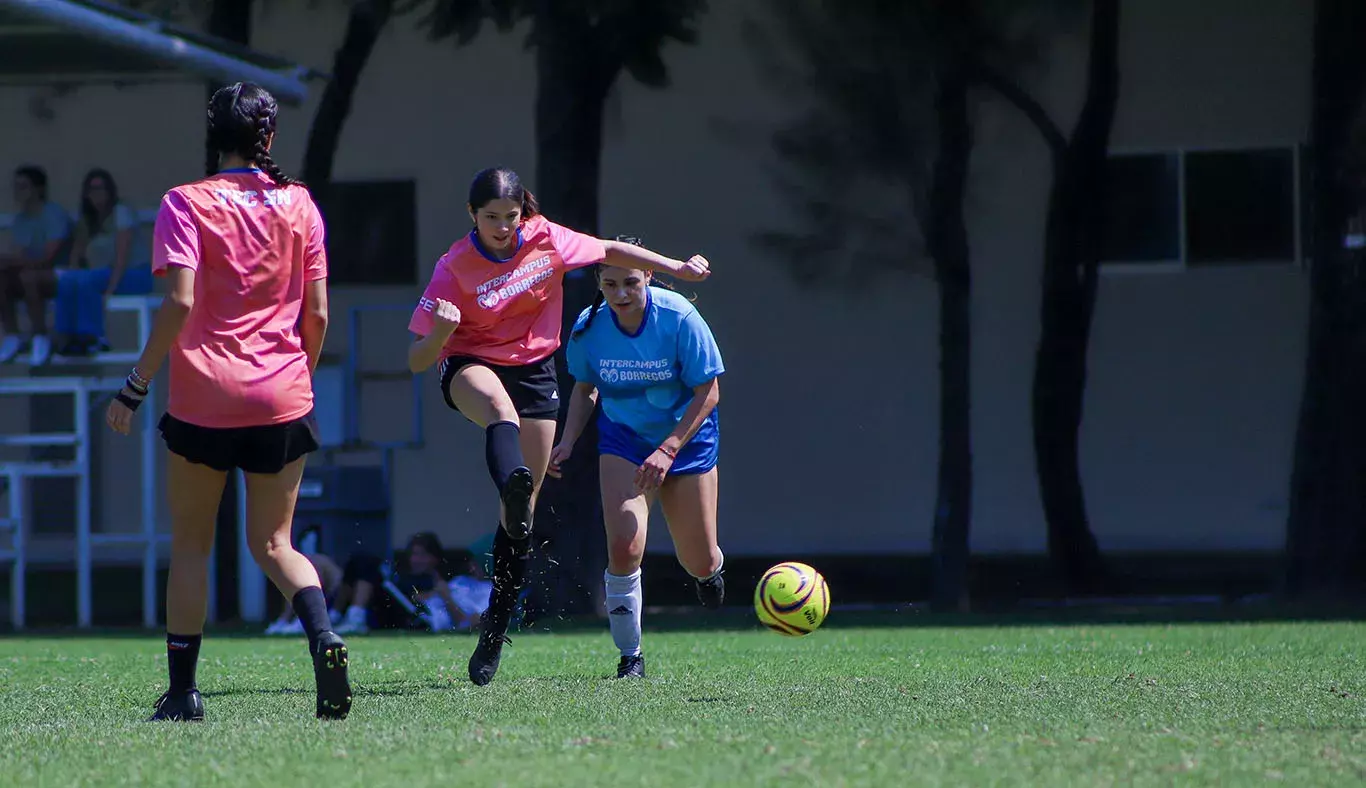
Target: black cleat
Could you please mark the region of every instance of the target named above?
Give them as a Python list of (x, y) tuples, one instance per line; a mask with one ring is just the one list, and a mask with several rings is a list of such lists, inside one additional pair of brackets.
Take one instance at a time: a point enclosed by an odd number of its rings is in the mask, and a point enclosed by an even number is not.
[(184, 692), (174, 693), (168, 691), (159, 698), (155, 705), (155, 712), (147, 721), (162, 721), (199, 722), (204, 720), (205, 714), (204, 705), (200, 693), (196, 688)]
[(718, 572), (707, 580), (696, 579), (698, 599), (705, 608), (714, 610), (720, 608), (724, 604), (725, 588), (722, 572)]
[(348, 677), (348, 650), (342, 638), (332, 631), (319, 634), (316, 651), (313, 655), (317, 696), (316, 715), (318, 719), (346, 719), (352, 704), (352, 691)]
[(496, 626), (497, 622), (491, 620), (487, 610), (481, 617), (481, 629), (477, 646), (468, 663), (469, 678), (475, 685), (482, 686), (488, 685), (493, 679), (498, 669), (503, 646), (511, 642), (506, 633), (507, 620), (505, 616), (501, 627)]
[(532, 524), (531, 500), (534, 490), (534, 478), (531, 471), (524, 465), (513, 470), (501, 492), (501, 499), (504, 507), (505, 517), (504, 526), (509, 536), (516, 540), (522, 540), (530, 535)]
[(635, 656), (622, 656), (617, 669), (617, 678), (644, 678), (645, 674), (644, 667), (644, 660), (643, 655), (637, 655)]

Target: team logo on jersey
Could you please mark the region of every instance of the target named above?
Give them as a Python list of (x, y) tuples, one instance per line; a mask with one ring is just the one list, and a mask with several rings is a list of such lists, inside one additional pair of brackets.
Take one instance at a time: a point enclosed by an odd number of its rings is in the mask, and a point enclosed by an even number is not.
[(606, 384), (627, 383), (653, 383), (666, 382), (673, 379), (674, 373), (670, 359), (641, 360), (637, 359), (603, 359), (598, 362), (600, 379)]
[(480, 284), (476, 289), (476, 302), (482, 309), (493, 309), (504, 301), (530, 290), (554, 275), (553, 261), (551, 255), (544, 255), (538, 258), (520, 264), (513, 270)]

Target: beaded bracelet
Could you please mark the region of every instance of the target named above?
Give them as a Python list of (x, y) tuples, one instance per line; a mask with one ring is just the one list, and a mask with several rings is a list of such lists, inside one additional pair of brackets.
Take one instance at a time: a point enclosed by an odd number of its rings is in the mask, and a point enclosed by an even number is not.
[(130, 387), (136, 390), (149, 390), (151, 381), (142, 377), (136, 366), (133, 367), (128, 376), (127, 381), (130, 385)]

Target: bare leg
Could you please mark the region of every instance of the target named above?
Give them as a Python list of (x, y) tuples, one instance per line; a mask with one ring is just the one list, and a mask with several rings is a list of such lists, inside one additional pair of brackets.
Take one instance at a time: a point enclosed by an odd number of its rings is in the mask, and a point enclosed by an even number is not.
[(30, 322), (31, 332), (34, 336), (43, 336), (47, 334), (46, 314), (47, 310), (47, 300), (56, 295), (56, 273), (51, 269), (26, 268), (20, 273), (24, 296)]
[(6, 336), (19, 337), (20, 329), (18, 322), (17, 304), (22, 298), (23, 290), (19, 269), (13, 264), (6, 266), (0, 259), (0, 325), (3, 329)]
[(294, 604), (309, 641), (310, 653), (313, 659), (317, 694), (316, 717), (341, 719), (348, 716), (352, 701), (352, 693), (348, 678), (348, 653), (344, 642), (332, 631), (317, 570), (312, 562), (293, 547), (291, 537), (292, 523), (297, 495), (306, 458), (300, 457), (276, 474), (245, 474), (247, 491), (247, 538), (253, 557), (281, 592)]
[(534, 489), (531, 506), (533, 512), (545, 476), (550, 454), (553, 449), (556, 421), (552, 419), (526, 419), (521, 422), (520, 442), (527, 467), (532, 471), (534, 482)]
[(172, 524), (172, 544), (167, 586), (167, 631), (179, 635), (198, 635), (202, 633), (206, 614), (208, 587), (208, 564), (213, 544), (218, 510), (227, 474), (202, 465), (194, 464), (175, 454), (169, 454), (167, 466), (167, 492)]
[(305, 458), (300, 458), (276, 474), (246, 474), (247, 498), (247, 537), (252, 554), (258, 564), (285, 597), (290, 600), (303, 588), (322, 586), (313, 563), (294, 549), (291, 539), (292, 524), (297, 494), (305, 462)]
[(717, 542), (717, 467), (703, 474), (671, 476), (666, 479), (660, 490), (660, 502), (680, 563), (694, 578), (703, 579), (709, 577), (722, 567), (722, 554)]

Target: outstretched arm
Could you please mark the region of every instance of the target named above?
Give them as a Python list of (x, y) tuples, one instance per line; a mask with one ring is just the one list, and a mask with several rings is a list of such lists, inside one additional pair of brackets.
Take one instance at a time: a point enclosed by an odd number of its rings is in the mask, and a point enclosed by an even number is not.
[(613, 240), (603, 240), (607, 255), (603, 262), (605, 266), (647, 270), (666, 273), (688, 281), (702, 281), (710, 276), (710, 263), (700, 255), (695, 255), (684, 261), (670, 258), (640, 246)]

